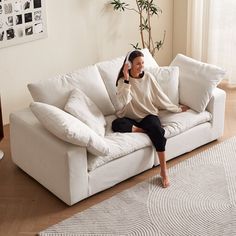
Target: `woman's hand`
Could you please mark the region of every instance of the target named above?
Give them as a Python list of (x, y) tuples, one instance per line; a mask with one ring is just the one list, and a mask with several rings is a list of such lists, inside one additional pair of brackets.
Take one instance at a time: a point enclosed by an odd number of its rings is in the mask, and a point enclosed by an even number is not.
[(183, 113), (184, 112), (186, 111), (190, 108), (188, 106), (184, 105), (180, 105), (180, 107)]
[(129, 81), (129, 67), (127, 63), (125, 63), (123, 68), (123, 72), (125, 80)]

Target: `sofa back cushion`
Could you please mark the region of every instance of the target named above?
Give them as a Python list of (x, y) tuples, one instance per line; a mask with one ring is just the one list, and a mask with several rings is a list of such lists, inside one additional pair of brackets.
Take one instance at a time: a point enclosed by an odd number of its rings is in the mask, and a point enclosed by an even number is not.
[(223, 78), (225, 74), (224, 70), (214, 65), (201, 62), (181, 54), (178, 54), (171, 63), (170, 66), (179, 66), (179, 95), (180, 103), (188, 106), (192, 109), (198, 112), (204, 111), (211, 98), (213, 91)]
[(175, 104), (175, 105), (179, 105), (179, 68), (176, 66), (166, 66), (162, 67), (149, 67), (145, 70), (152, 74), (157, 81), (160, 86), (165, 94), (167, 95), (171, 102)]
[(101, 110), (104, 115), (109, 115), (114, 113), (114, 107), (111, 102), (105, 86), (102, 79), (96, 66), (89, 66), (84, 68), (83, 68), (67, 74), (55, 76), (55, 77), (37, 82), (28, 84), (28, 88), (34, 101), (46, 103), (57, 107), (63, 109), (69, 97), (70, 93), (73, 89), (78, 88), (82, 90), (97, 106)]
[[(126, 54), (125, 56), (119, 57), (112, 60), (100, 62), (94, 65), (98, 66), (97, 67), (100, 73), (105, 85), (111, 100), (117, 112), (118, 109), (119, 111), (119, 106), (116, 100), (116, 80), (121, 67), (122, 67)], [(142, 51), (144, 55), (145, 67), (159, 67), (158, 65), (147, 48), (140, 50)]]
[(69, 96), (70, 92), (73, 88), (72, 84), (69, 81), (69, 80), (71, 76), (70, 74), (67, 74), (63, 75), (58, 75), (52, 78), (51, 78), (44, 80), (40, 80), (40, 81), (28, 84), (27, 86), (34, 101), (37, 102), (47, 103), (48, 104), (53, 105), (59, 108), (63, 108)]

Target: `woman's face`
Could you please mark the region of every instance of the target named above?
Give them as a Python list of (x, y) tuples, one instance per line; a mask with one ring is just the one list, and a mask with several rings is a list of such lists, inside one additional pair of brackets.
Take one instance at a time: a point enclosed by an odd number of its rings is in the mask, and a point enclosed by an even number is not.
[(141, 74), (144, 68), (144, 57), (140, 56), (141, 57), (137, 57), (133, 60), (131, 70), (131, 74), (136, 75), (134, 76), (139, 76), (139, 74)]

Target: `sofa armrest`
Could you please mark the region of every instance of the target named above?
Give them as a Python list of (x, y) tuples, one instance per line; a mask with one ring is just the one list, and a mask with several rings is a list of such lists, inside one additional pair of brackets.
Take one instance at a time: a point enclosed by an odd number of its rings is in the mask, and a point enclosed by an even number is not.
[(212, 123), (212, 127), (214, 130), (215, 131), (214, 134), (216, 137), (217, 138), (222, 136), (224, 131), (225, 110), (226, 95), (225, 91), (219, 88), (215, 88), (213, 91), (213, 94), (208, 105), (207, 106), (206, 110), (210, 112), (212, 114), (212, 118), (211, 123)]
[(88, 183), (87, 160), (87, 152), (86, 148), (78, 146), (62, 141), (46, 130), (39, 122), (30, 109), (27, 109), (12, 113), (10, 116), (10, 139), (12, 160), (17, 165), (62, 200), (69, 205), (71, 205), (87, 197), (88, 197)]

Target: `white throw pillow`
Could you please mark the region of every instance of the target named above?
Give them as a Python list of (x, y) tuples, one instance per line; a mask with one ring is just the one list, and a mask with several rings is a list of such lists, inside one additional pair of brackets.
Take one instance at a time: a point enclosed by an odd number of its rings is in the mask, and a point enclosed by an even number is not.
[(179, 87), (178, 89), (179, 83), (179, 68), (175, 66), (171, 66), (167, 67), (168, 66), (164, 67), (148, 67), (144, 70), (152, 74), (155, 78), (162, 89), (163, 91), (168, 97), (175, 105), (179, 105)]
[(79, 89), (75, 89), (73, 90), (72, 90), (68, 100), (65, 106), (64, 110), (74, 116), (87, 125), (99, 135), (102, 136), (106, 135), (105, 134), (105, 129), (106, 121), (104, 116), (102, 113), (93, 101), (85, 94), (80, 90)]
[(188, 106), (194, 110), (200, 112), (204, 111), (207, 105), (211, 98), (213, 89), (217, 86), (222, 79), (226, 72), (217, 66), (201, 62), (181, 54), (178, 54), (175, 58), (170, 65), (179, 67), (179, 95), (180, 103)]
[(59, 138), (67, 142), (77, 145), (87, 147), (88, 151), (95, 155), (107, 155), (109, 152), (109, 148), (103, 138), (98, 135), (85, 124), (76, 118), (62, 110), (54, 106), (43, 103), (37, 102), (33, 102), (30, 106), (32, 111), (44, 127), (53, 134)]

